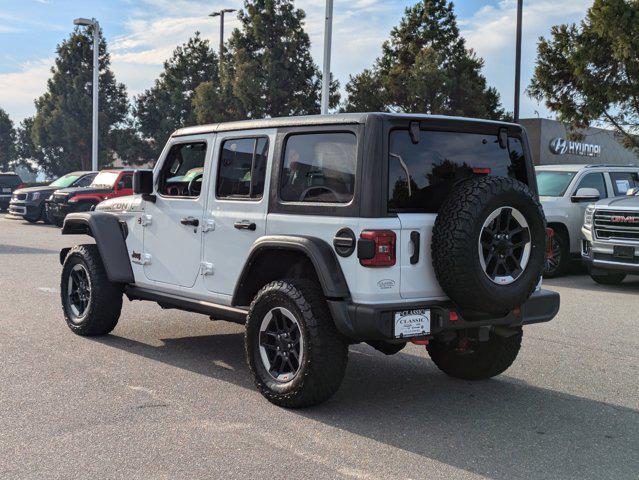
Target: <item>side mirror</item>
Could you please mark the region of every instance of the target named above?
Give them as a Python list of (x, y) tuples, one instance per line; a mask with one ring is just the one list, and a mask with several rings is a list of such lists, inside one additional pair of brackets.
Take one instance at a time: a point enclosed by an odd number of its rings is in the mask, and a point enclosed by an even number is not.
[(638, 187), (634, 187), (629, 189), (628, 190), (626, 193), (627, 196), (634, 196), (638, 194), (639, 193), (639, 189)]
[(598, 190), (593, 188), (588, 188), (584, 187), (578, 189), (575, 194), (571, 198), (572, 203), (590, 202), (597, 202), (600, 198), (600, 194)]
[(149, 170), (135, 170), (133, 177), (133, 190), (135, 194), (149, 195), (153, 193), (153, 172)]

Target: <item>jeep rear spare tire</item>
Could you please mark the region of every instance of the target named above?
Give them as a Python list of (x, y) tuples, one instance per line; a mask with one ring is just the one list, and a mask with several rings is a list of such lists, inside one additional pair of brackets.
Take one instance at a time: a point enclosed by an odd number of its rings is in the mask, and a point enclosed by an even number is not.
[(442, 289), (463, 311), (503, 314), (520, 306), (530, 297), (539, 281), (545, 265), (546, 224), (541, 205), (527, 186), (513, 178), (485, 176), (471, 178), (460, 183), (451, 191), (440, 210), (433, 229), (432, 254), (435, 273)]

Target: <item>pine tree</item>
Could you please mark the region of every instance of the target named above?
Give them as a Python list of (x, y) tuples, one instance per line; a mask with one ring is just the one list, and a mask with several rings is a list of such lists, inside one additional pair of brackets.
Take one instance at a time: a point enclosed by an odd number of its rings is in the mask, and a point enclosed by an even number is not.
[(578, 26), (574, 24), (554, 26), (551, 31), (551, 39), (541, 38), (538, 47), (538, 57), (534, 74), (528, 93), (534, 98), (545, 103), (550, 110), (557, 113), (560, 120), (570, 123), (574, 129), (587, 127), (592, 124), (609, 126), (617, 132), (622, 144), (629, 148), (639, 151), (639, 66), (639, 2), (619, 0), (595, 0), (584, 21)]
[(472, 116), (488, 118), (501, 118), (505, 114), (499, 103), (499, 96), (494, 88), (489, 88), (485, 78), (482, 74), (483, 60), (475, 55), (473, 51), (466, 48), (464, 39), (460, 35), (452, 3), (445, 0), (423, 0), (407, 9), (399, 25), (392, 30), (390, 37), (383, 45), (382, 54), (372, 69), (352, 78), (346, 88), (349, 94), (344, 109), (350, 111), (366, 109)]
[[(229, 43), (234, 73), (232, 78), (233, 94), (238, 98), (245, 117), (256, 118), (311, 114), (320, 113), (321, 75), (310, 54), (310, 40), (303, 27), (305, 16), (304, 10), (294, 8), (292, 0), (246, 0), (244, 8), (239, 15), (241, 28), (234, 31)], [(339, 100), (337, 94), (338, 82), (332, 82), (332, 104), (336, 105)]]
[(5, 171), (9, 169), (9, 165), (13, 162), (15, 155), (15, 150), (14, 145), (16, 137), (16, 133), (13, 122), (5, 111), (0, 108), (0, 171)]
[[(53, 176), (62, 175), (71, 170), (83, 169), (87, 170), (91, 168), (92, 127), (92, 28), (85, 30), (77, 29), (57, 47), (57, 57), (51, 70), (52, 76), (48, 82), (47, 90), (36, 102), (36, 113), (31, 130), (33, 143), (37, 158), (45, 172)], [(99, 85), (99, 163), (101, 167), (109, 165), (117, 154), (113, 147), (118, 130), (126, 128), (129, 105), (125, 87), (117, 82), (110, 68), (110, 58), (104, 38), (100, 37), (99, 49), (100, 80)]]
[(144, 138), (149, 140), (151, 146), (152, 154), (156, 156), (160, 153), (166, 141), (175, 130), (197, 123), (196, 112), (193, 104), (197, 89), (203, 82), (210, 82), (214, 85), (219, 85), (218, 57), (213, 51), (208, 40), (202, 38), (197, 31), (195, 35), (174, 51), (172, 57), (164, 63), (164, 70), (153, 86), (137, 98), (135, 111), (137, 125)]

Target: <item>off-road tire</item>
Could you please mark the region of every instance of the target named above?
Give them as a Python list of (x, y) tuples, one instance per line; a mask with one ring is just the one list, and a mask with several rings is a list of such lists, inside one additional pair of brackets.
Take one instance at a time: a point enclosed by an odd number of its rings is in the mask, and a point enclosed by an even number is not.
[(521, 327), (516, 334), (506, 337), (496, 335), (492, 332), (488, 342), (474, 342), (467, 348), (472, 349), (472, 353), (465, 352), (461, 353), (457, 351), (458, 344), (457, 340), (447, 343), (434, 339), (428, 344), (427, 349), (432, 360), (439, 369), (448, 375), (457, 378), (467, 380), (481, 380), (491, 378), (504, 372), (513, 364), (520, 350), (523, 334)]
[(604, 285), (618, 285), (623, 282), (627, 275), (623, 273), (607, 273), (605, 274), (601, 274), (595, 275), (591, 274), (591, 277), (596, 283)]
[[(109, 281), (103, 263), (96, 245), (92, 244), (74, 246), (66, 256), (63, 267), (60, 289), (64, 315), (68, 326), (75, 334), (83, 336), (99, 336), (108, 334), (114, 329), (118, 322), (121, 313), (123, 292), (121, 285)], [(82, 264), (88, 273), (91, 287), (91, 293), (88, 308), (81, 320), (75, 322), (68, 298), (69, 277), (74, 266), (78, 263)]]
[[(538, 284), (545, 266), (546, 242), (546, 222), (540, 203), (526, 185), (512, 178), (507, 177), (485, 176), (464, 180), (453, 188), (440, 209), (433, 230), (431, 249), (434, 270), (439, 283), (443, 290), (462, 310), (467, 311), (502, 314), (520, 306), (529, 298)], [(517, 209), (525, 218), (530, 229), (531, 245), (529, 260), (521, 275), (511, 284), (499, 285), (488, 278), (480, 264), (478, 244), (483, 225), (488, 216), (500, 207), (511, 207)]]
[(569, 240), (565, 232), (561, 230), (554, 230), (553, 239), (558, 243), (560, 252), (560, 259), (558, 265), (553, 269), (549, 269), (548, 263), (544, 269), (544, 278), (555, 278), (563, 276), (570, 262), (570, 249)]
[[(260, 290), (251, 303), (246, 322), (245, 347), (246, 358), (257, 388), (264, 397), (274, 404), (286, 408), (301, 408), (316, 405), (329, 399), (338, 389), (343, 379), (348, 359), (348, 341), (335, 327), (321, 288), (316, 282), (294, 279), (287, 279), (270, 283)], [(259, 351), (259, 340), (260, 328), (263, 318), (271, 309), (277, 307), (287, 308), (294, 315), (299, 325), (305, 346), (299, 370), (292, 380), (285, 383), (277, 381), (269, 375), (261, 359)]]

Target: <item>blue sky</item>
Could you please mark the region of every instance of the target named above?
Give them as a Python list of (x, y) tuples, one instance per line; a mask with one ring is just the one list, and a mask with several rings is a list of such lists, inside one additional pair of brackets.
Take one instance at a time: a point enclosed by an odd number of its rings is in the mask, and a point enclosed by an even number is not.
[[(101, 24), (112, 55), (112, 66), (118, 80), (126, 85), (132, 97), (152, 85), (162, 68), (162, 63), (177, 45), (185, 41), (197, 30), (217, 44), (220, 23), (207, 17), (208, 13), (221, 7), (240, 7), (243, 1), (236, 0), (0, 0), (0, 107), (5, 109), (16, 123), (34, 112), (33, 100), (44, 92), (57, 45), (71, 30), (73, 17), (96, 17)], [(401, 18), (405, 7), (415, 0), (335, 0), (333, 72), (344, 85), (350, 76), (371, 65), (380, 52), (381, 44)], [(484, 71), (490, 84), (499, 89), (503, 105), (511, 111), (513, 107), (513, 78), (515, 19), (515, 0), (459, 0), (454, 3), (460, 27), (469, 47), (473, 48), (487, 62)], [(534, 66), (537, 38), (548, 33), (552, 25), (581, 20), (593, 0), (526, 0), (525, 4), (523, 56), (523, 86), (527, 85)], [(321, 66), (324, 0), (296, 0), (296, 4), (307, 12), (306, 29), (311, 37), (313, 54), (317, 64)], [(522, 117), (550, 115), (543, 106), (524, 96), (522, 100)], [(238, 22), (232, 17), (227, 23), (227, 34)]]

